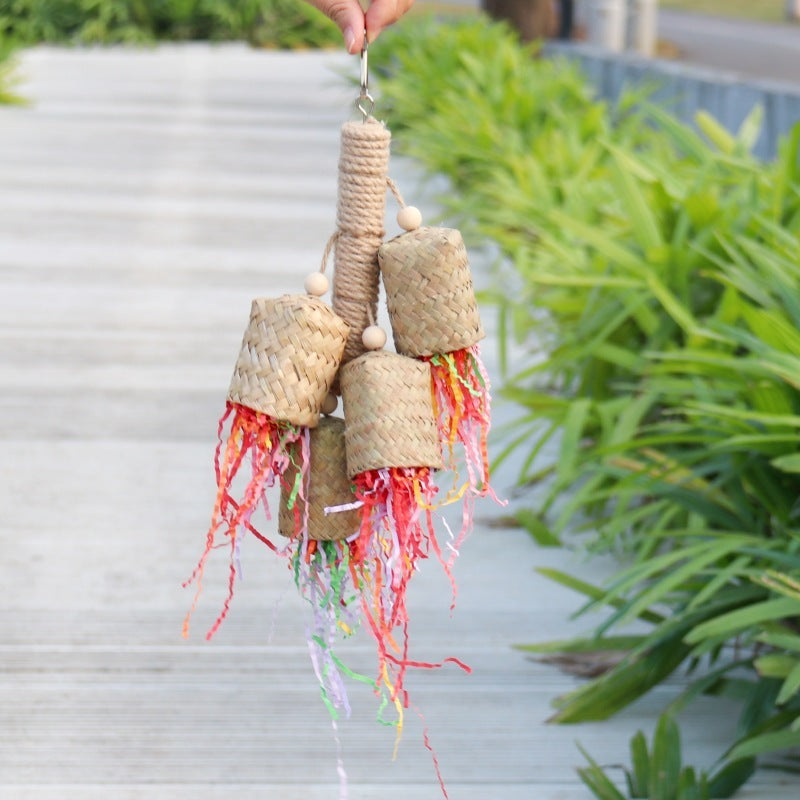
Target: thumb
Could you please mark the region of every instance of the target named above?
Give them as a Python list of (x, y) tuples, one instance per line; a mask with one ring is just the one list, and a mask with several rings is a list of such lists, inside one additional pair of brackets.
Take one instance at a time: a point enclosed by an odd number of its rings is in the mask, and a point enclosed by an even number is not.
[(365, 22), (364, 13), (357, 0), (308, 0), (308, 2), (329, 17), (342, 31), (347, 51), (352, 54), (360, 51), (363, 45)]

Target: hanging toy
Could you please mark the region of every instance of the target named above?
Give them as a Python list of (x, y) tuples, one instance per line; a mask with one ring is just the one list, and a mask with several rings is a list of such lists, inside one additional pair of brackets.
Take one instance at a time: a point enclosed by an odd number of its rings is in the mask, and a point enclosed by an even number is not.
[[(361, 56), (361, 91), (356, 105), (363, 119), (342, 126), (336, 230), (324, 252), (322, 269), (305, 280), (307, 295), (254, 300), (219, 428), (215, 462), (217, 492), (205, 549), (188, 582), (198, 587), (183, 630), (197, 604), (207, 560), (213, 548), (227, 543), (230, 551), (228, 590), (222, 610), (206, 636), (211, 638), (228, 613), (239, 568), (241, 541), (247, 532), (287, 559), (298, 589), (313, 609), (307, 635), (312, 662), (340, 749), (336, 721), (339, 710), (350, 714), (343, 676), (366, 682), (395, 708), (398, 743), (409, 700), (403, 683), (410, 667), (435, 668), (452, 661), (468, 672), (469, 668), (453, 657), (436, 664), (412, 660), (409, 650), (409, 623), (406, 596), (412, 574), (432, 553), (441, 562), (455, 590), (451, 569), (458, 543), (446, 559), (433, 526), (438, 493), (433, 478), (445, 452), (452, 467), (456, 440), (466, 447), (469, 480), (459, 492), (470, 496), (489, 493), (486, 442), (489, 420), (489, 384), (478, 357), (477, 343), (483, 336), (462, 241), (458, 232), (423, 228), (418, 210), (403, 206), (398, 219), (408, 233), (383, 245), (390, 132), (370, 115), (375, 103), (368, 91), (366, 36)], [(377, 640), (378, 676), (373, 680), (352, 672), (333, 653), (338, 636), (348, 636), (361, 622)], [(277, 527), (286, 544), (276, 547), (254, 516), (261, 509), (270, 520), (266, 491), (281, 487)], [(382, 271), (398, 354), (384, 351), (387, 336), (375, 322)], [(332, 250), (335, 264), (332, 310), (318, 299), (329, 287), (323, 270)], [(346, 798), (346, 776), (339, 751), (340, 798)], [(425, 734), (443, 794), (447, 797), (435, 754)], [(341, 392), (345, 421), (332, 417)]]
[[(199, 599), (205, 565), (220, 532), (227, 537), (231, 553), (227, 595), (221, 612), (207, 634), (210, 639), (228, 614), (238, 570), (239, 550), (243, 533), (249, 532), (275, 552), (276, 546), (256, 525), (253, 515), (261, 505), (268, 521), (271, 517), (265, 491), (293, 466), (293, 487), (296, 494), (305, 483), (309, 465), (310, 429), (316, 426), (338, 369), (348, 332), (348, 325), (318, 298), (328, 287), (327, 277), (320, 271), (309, 276), (304, 284), (309, 295), (285, 295), (276, 299), (261, 298), (253, 299), (250, 318), (228, 392), (226, 407), (218, 427), (219, 441), (215, 456), (217, 492), (204, 552), (186, 585), (195, 581), (198, 590), (184, 624), (184, 636), (188, 635), (188, 623)], [(247, 485), (237, 493), (234, 486), (238, 478)], [(243, 467), (249, 470), (249, 479), (239, 475)]]
[[(490, 425), (491, 400), (489, 379), (480, 357), (478, 342), (485, 336), (475, 298), (467, 254), (461, 235), (456, 229), (421, 227), (421, 215), (416, 208), (404, 205), (393, 184), (392, 189), (402, 206), (397, 221), (407, 232), (385, 243), (379, 250), (379, 260), (396, 349), (402, 354), (427, 361), (431, 368), (435, 414), (448, 468), (456, 470), (455, 442), (463, 445), (467, 475), (465, 483), (454, 491), (456, 497), (468, 492), (472, 496), (491, 495), (487, 442)], [(470, 526), (465, 519), (464, 531)]]

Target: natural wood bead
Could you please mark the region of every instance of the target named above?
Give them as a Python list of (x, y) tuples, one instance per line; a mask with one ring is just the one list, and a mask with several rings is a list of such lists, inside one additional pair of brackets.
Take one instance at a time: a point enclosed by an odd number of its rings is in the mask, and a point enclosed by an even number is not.
[(328, 291), (329, 285), (328, 279), (322, 272), (312, 272), (305, 278), (304, 285), (305, 291), (310, 295), (319, 297), (323, 295)]
[(362, 343), (367, 350), (379, 350), (383, 348), (387, 340), (386, 334), (383, 329), (376, 325), (370, 325), (362, 332)]
[(325, 398), (322, 404), (321, 409), (322, 413), (328, 415), (332, 414), (336, 409), (338, 405), (338, 401), (337, 397), (333, 394), (328, 394)]
[(411, 206), (406, 206), (401, 208), (397, 215), (397, 221), (400, 227), (407, 231), (412, 231), (418, 229), (422, 222), (422, 215), (418, 208)]

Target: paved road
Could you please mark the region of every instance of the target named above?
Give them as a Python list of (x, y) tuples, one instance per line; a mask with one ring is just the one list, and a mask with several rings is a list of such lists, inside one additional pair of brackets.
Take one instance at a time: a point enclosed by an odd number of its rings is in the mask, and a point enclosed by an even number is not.
[[(720, 69), (754, 79), (774, 79), (795, 83), (800, 82), (800, 25), (759, 23), (747, 20), (717, 17), (659, 9), (658, 37), (676, 45), (682, 53), (682, 59), (688, 63)], [(447, 0), (452, 4), (478, 8), (479, 0)], [(578, 23), (585, 24), (587, 16), (584, 10)], [(417, 0), (422, 6), (427, 0)], [(588, 7), (585, 0), (583, 6)]]
[[(333, 800), (337, 795), (335, 745), (308, 661), (304, 632), (305, 611), (281, 562), (256, 545), (245, 551), (245, 574), (228, 621), (210, 645), (201, 636), (222, 602), (225, 558), (215, 559), (192, 639), (183, 642), (179, 628), (190, 598), (178, 585), (198, 557), (213, 495), (211, 460), (216, 423), (252, 295), (297, 291), (304, 275), (315, 268), (334, 221), (339, 127), (353, 99), (330, 69), (344, 66), (342, 56), (256, 52), (242, 46), (196, 46), (136, 50), (39, 48), (23, 56), (32, 108), (0, 108), (0, 546), (0, 800)], [(511, 649), (511, 643), (567, 637), (585, 626), (567, 619), (578, 600), (533, 573), (537, 564), (589, 572), (564, 554), (539, 550), (521, 533), (479, 525), (459, 559), (460, 603), (451, 619), (447, 580), (427, 564), (411, 587), (415, 654), (424, 659), (456, 654), (474, 666), (470, 678), (453, 669), (413, 676), (408, 685), (426, 715), (453, 800), (589, 800), (575, 776), (577, 738), (604, 764), (625, 761), (628, 738), (639, 726), (651, 731), (658, 711), (679, 687), (668, 684), (609, 723), (553, 728), (545, 725), (550, 700), (575, 682)], [(375, 702), (368, 687), (353, 687), (354, 718), (340, 727), (352, 800), (433, 800), (440, 796), (418, 722), (412, 718), (397, 762), (391, 762), (392, 735), (374, 722)], [(688, 712), (685, 745), (693, 763), (709, 763), (729, 738), (734, 710), (700, 698)], [(796, 784), (766, 772), (744, 797), (765, 800), (797, 796)], [(375, 651), (366, 636), (353, 639), (340, 653), (356, 670), (372, 671)], [(392, 169), (407, 198), (414, 196), (414, 176), (398, 161)]]
[(681, 49), (683, 60), (689, 63), (721, 69), (757, 79), (773, 79), (800, 84), (800, 25), (763, 23), (662, 10), (659, 14), (659, 37), (675, 44)]

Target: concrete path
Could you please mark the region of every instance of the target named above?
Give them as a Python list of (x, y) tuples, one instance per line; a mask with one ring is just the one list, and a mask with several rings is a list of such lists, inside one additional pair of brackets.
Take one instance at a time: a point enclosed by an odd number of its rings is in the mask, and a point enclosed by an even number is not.
[[(0, 565), (0, 800), (332, 800), (338, 796), (335, 740), (307, 658), (304, 611), (283, 565), (255, 543), (244, 552), (245, 575), (227, 623), (209, 645), (201, 636), (222, 602), (225, 559), (218, 559), (188, 642), (179, 633), (191, 597), (179, 588), (200, 553), (213, 495), (211, 459), (217, 421), (252, 295), (296, 291), (317, 262), (334, 223), (339, 124), (349, 115), (351, 96), (330, 68), (356, 70), (356, 62), (327, 54), (260, 53), (239, 46), (195, 46), (136, 51), (36, 49), (23, 56), (31, 109), (0, 108), (0, 543), (4, 555)], [(449, 617), (447, 581), (428, 564), (412, 586), (413, 647), (421, 660), (457, 655), (475, 668), (472, 677), (452, 669), (413, 675), (408, 688), (425, 714), (452, 800), (588, 800), (575, 775), (578, 739), (604, 764), (624, 761), (629, 736), (639, 727), (652, 730), (656, 714), (678, 685), (665, 686), (609, 723), (568, 728), (545, 726), (551, 699), (576, 682), (511, 650), (511, 644), (565, 637), (588, 626), (568, 620), (579, 599), (535, 575), (536, 565), (555, 565), (601, 579), (603, 568), (537, 549), (524, 534), (480, 525), (464, 547), (457, 573), (461, 587), (458, 609)], [(418, 722), (412, 714), (397, 762), (391, 762), (392, 733), (374, 723), (375, 701), (368, 689), (353, 687), (354, 718), (339, 727), (352, 800), (433, 800), (440, 796)], [(710, 763), (727, 740), (734, 710), (701, 699), (687, 714), (686, 750), (695, 764)], [(798, 784), (777, 773), (764, 773), (743, 797), (765, 800), (796, 796)], [(363, 635), (343, 646), (340, 655), (357, 670), (374, 670), (374, 650)], [(392, 169), (408, 198), (416, 193), (413, 173), (398, 161)], [(478, 513), (486, 520), (499, 512), (487, 503)]]

